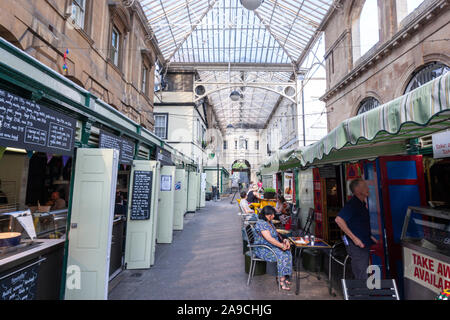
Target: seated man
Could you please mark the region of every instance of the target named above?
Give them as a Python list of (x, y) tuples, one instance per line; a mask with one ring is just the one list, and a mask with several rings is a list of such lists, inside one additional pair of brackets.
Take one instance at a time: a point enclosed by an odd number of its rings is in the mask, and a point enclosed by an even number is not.
[(240, 206), (242, 210), (245, 214), (252, 214), (255, 212), (249, 206), (247, 199), (247, 195), (245, 191), (242, 191), (240, 195), (241, 196), (240, 205)]
[(60, 193), (59, 191), (55, 191), (51, 194), (51, 198), (49, 202), (47, 202), (47, 205), (51, 205), (51, 209), (49, 210), (57, 210), (64, 209), (66, 208), (66, 204), (65, 200), (61, 198)]
[(261, 199), (261, 197), (258, 192), (258, 187), (255, 183), (251, 188), (252, 188), (250, 192), (248, 193), (247, 198), (248, 196), (247, 201), (250, 203), (258, 203), (259, 199)]

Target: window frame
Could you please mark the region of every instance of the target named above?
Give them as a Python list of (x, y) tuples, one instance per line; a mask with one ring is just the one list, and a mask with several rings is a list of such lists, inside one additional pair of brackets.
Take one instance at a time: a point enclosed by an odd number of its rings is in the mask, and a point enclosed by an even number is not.
[[(154, 121), (154, 129), (155, 135), (162, 139), (168, 140), (168, 123), (169, 113), (153, 113)], [(156, 131), (157, 127), (157, 122), (156, 117), (160, 117), (158, 116), (164, 116), (165, 118), (165, 137), (161, 137), (158, 135)], [(160, 128), (159, 126), (158, 128)]]
[[(122, 46), (121, 43), (122, 39), (122, 35), (118, 27), (113, 23), (112, 22), (111, 35), (109, 40), (110, 46), (110, 54), (109, 59), (111, 60), (112, 64), (119, 68), (121, 68), (121, 50)], [(113, 45), (113, 36), (115, 32), (117, 34), (117, 38), (116, 40), (117, 44), (117, 48), (116, 49)], [(114, 52), (116, 55), (112, 56)], [(117, 57), (117, 64), (115, 61)]]
[[(358, 106), (356, 114), (357, 116), (369, 111), (378, 107), (382, 105), (381, 104), (380, 101), (376, 98), (372, 96), (368, 96), (362, 100), (361, 101)], [(362, 111), (362, 109), (368, 101), (375, 101), (379, 104), (375, 106), (369, 109)]]
[(223, 143), (223, 150), (227, 150), (228, 145), (227, 144), (227, 140), (224, 140)]
[(143, 60), (142, 66), (141, 83), (141, 92), (145, 95), (147, 96), (149, 91), (148, 88), (149, 70), (147, 66)]
[[(71, 5), (71, 9), (70, 16), (74, 23), (78, 26), (83, 29), (85, 29), (86, 25), (86, 20), (87, 4), (87, 0), (71, 0), (70, 5)], [(74, 10), (73, 12), (74, 7), (76, 7), (80, 9), (82, 20), (80, 23), (77, 18), (77, 16), (74, 16)], [(82, 2), (82, 5), (79, 3)]]

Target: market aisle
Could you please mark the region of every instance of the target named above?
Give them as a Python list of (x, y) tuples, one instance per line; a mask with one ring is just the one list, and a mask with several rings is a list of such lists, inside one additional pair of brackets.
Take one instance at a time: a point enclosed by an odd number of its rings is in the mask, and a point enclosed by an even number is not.
[(255, 276), (250, 286), (246, 286), (247, 276), (244, 270), (244, 256), (242, 252), (242, 239), (240, 229), (240, 218), (237, 214), (237, 205), (229, 203), (229, 199), (223, 199), (219, 202), (207, 201), (205, 207), (193, 214), (186, 215), (184, 230), (175, 232), (172, 244), (157, 244), (155, 265), (150, 270), (126, 270), (111, 283), (109, 299), (184, 299), (211, 299), (216, 300), (239, 299), (245, 300), (252, 299), (333, 299), (328, 294), (326, 281), (318, 281), (313, 275), (302, 281), (302, 292), (296, 297), (293, 292), (294, 286), (290, 292), (278, 292), (274, 277), (267, 275)]

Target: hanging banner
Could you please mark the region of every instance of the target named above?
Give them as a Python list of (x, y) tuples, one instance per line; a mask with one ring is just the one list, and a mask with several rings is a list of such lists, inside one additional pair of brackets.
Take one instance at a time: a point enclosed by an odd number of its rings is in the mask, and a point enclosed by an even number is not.
[(8, 147), (30, 150), (54, 154), (73, 155), (75, 136), (76, 120), (64, 114), (38, 104), (30, 100), (22, 98), (13, 94), (0, 90), (0, 145)]
[(285, 172), (284, 175), (284, 181), (283, 185), (284, 191), (284, 198), (289, 202), (293, 200), (293, 184), (294, 182), (293, 177), (293, 173), (291, 172)]

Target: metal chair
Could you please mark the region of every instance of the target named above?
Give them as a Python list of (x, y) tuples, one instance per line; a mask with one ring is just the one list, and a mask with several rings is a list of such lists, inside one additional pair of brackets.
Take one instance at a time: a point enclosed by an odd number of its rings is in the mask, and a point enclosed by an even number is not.
[(314, 219), (314, 209), (312, 208), (310, 208), (308, 214), (307, 221), (306, 219), (305, 227), (303, 228), (300, 236), (303, 236), (310, 233), (310, 231), (311, 225)]
[[(251, 224), (248, 224), (245, 228), (246, 233), (248, 241), (248, 246), (250, 258), (250, 265), (249, 274), (248, 278), (247, 285), (250, 285), (251, 280), (253, 277), (255, 271), (256, 263), (256, 262), (260, 261), (261, 262), (265, 262), (266, 260), (261, 259), (256, 256), (252, 249), (257, 247), (266, 248), (272, 252), (276, 258), (277, 260), (277, 265), (279, 262), (277, 256), (274, 250), (270, 247), (266, 245), (258, 244), (254, 244), (255, 236), (255, 232), (256, 232)], [(278, 281), (278, 290), (281, 290), (281, 281)]]
[(350, 257), (347, 253), (343, 261), (337, 259), (337, 257), (335, 254), (335, 252), (343, 247), (346, 251), (345, 245), (343, 241), (341, 241), (336, 243), (332, 246), (330, 253), (329, 262), (329, 280), (331, 284), (330, 287), (330, 294), (332, 294), (331, 289), (332, 291), (332, 280), (331, 280), (332, 274), (332, 260), (339, 264), (339, 265), (343, 266), (343, 280), (345, 280), (346, 276), (346, 271), (347, 263)]
[(341, 279), (344, 295), (345, 300), (400, 300), (396, 284), (394, 279), (390, 279), (380, 280), (380, 288), (370, 289), (367, 286), (367, 280), (353, 280)]

